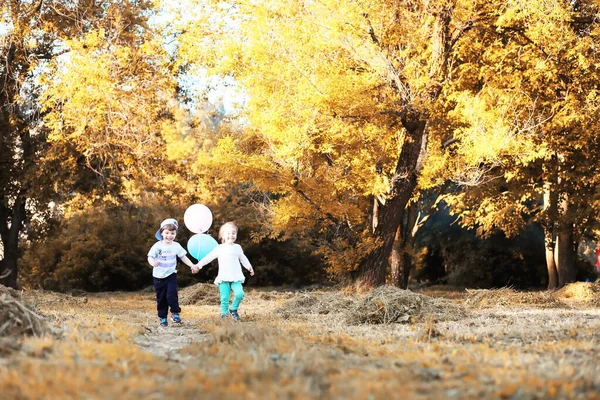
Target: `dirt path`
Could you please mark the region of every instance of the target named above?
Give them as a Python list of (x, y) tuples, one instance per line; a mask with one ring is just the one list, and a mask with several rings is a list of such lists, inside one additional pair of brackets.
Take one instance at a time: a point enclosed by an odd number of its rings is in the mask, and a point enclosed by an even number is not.
[(180, 350), (193, 343), (200, 342), (206, 340), (208, 333), (197, 326), (199, 321), (191, 320), (187, 320), (181, 324), (175, 324), (171, 323), (166, 327), (143, 325), (145, 333), (139, 335), (134, 338), (134, 342), (143, 349), (155, 355), (165, 357), (169, 360), (180, 362), (186, 362), (190, 357), (180, 354)]

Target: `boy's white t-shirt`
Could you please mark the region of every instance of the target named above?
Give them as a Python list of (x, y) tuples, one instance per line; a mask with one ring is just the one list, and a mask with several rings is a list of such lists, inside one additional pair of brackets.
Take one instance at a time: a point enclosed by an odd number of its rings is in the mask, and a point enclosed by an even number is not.
[(181, 258), (187, 255), (186, 250), (177, 242), (172, 242), (171, 244), (167, 244), (162, 241), (159, 241), (154, 244), (148, 252), (148, 256), (153, 258), (158, 261), (158, 266), (153, 268), (153, 277), (158, 278), (165, 278), (174, 273), (176, 273), (177, 257)]
[(243, 265), (246, 269), (250, 270), (252, 267), (248, 259), (243, 252), (242, 247), (238, 244), (234, 243), (232, 244), (220, 244), (204, 257), (200, 261), (198, 266), (202, 267), (215, 259), (218, 259), (218, 274), (214, 283), (218, 285), (222, 282), (230, 282), (245, 281), (245, 277), (240, 266)]

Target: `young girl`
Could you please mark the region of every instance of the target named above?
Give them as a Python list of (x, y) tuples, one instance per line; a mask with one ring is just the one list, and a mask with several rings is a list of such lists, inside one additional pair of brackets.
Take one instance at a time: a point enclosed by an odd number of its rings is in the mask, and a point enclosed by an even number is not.
[[(241, 267), (242, 264), (249, 272), (250, 276), (254, 275), (253, 269), (248, 259), (244, 254), (240, 245), (235, 243), (237, 236), (237, 226), (232, 222), (227, 222), (219, 229), (219, 238), (222, 243), (200, 260), (192, 270), (193, 273), (197, 273), (201, 268), (217, 258), (218, 260), (218, 274), (215, 283), (219, 288), (221, 304), (221, 318), (226, 318), (228, 314), (236, 321), (240, 321), (240, 317), (238, 313), (238, 308), (244, 296), (242, 284), (245, 280)], [(231, 290), (234, 294), (234, 299), (229, 309), (229, 301)]]
[(167, 317), (169, 306), (171, 311), (171, 318), (174, 323), (181, 323), (180, 313), (181, 309), (178, 303), (178, 299), (176, 271), (177, 257), (178, 257), (193, 270), (194, 264), (188, 259), (186, 250), (178, 243), (174, 241), (178, 227), (178, 222), (174, 219), (170, 218), (162, 221), (160, 228), (155, 235), (158, 242), (153, 245), (148, 253), (148, 262), (153, 268), (153, 279), (156, 295), (158, 316), (160, 319), (160, 326), (164, 327), (168, 326)]

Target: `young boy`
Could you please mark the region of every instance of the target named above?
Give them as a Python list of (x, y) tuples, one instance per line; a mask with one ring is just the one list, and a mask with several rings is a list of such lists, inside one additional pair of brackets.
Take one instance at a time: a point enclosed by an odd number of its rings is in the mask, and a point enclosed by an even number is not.
[(182, 322), (179, 314), (181, 310), (178, 303), (178, 299), (176, 270), (177, 256), (187, 265), (192, 269), (195, 265), (188, 259), (186, 250), (178, 243), (174, 241), (178, 227), (178, 222), (174, 219), (170, 218), (162, 221), (160, 228), (156, 233), (156, 237), (159, 241), (152, 246), (148, 254), (148, 262), (153, 268), (153, 279), (156, 296), (158, 316), (160, 319), (160, 327), (168, 327), (167, 317), (168, 313), (168, 308), (170, 308), (172, 321), (178, 324)]

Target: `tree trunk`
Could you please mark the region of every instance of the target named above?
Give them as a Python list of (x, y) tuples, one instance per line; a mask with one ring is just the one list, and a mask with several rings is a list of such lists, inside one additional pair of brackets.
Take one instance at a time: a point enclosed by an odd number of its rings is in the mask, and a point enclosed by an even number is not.
[(402, 219), (405, 204), (409, 199), (404, 200), (399, 196), (396, 197), (379, 206), (379, 221), (375, 229), (374, 236), (381, 240), (381, 245), (365, 257), (359, 264), (357, 282), (367, 287), (379, 286), (385, 284), (388, 261), (395, 235), (395, 232), (399, 227), (398, 221)]
[(574, 239), (574, 214), (575, 210), (568, 193), (563, 193), (559, 202), (559, 221), (557, 231), (557, 237), (555, 245), (555, 259), (557, 264), (558, 276), (558, 288), (563, 287), (564, 285), (575, 281), (575, 265), (576, 255)]
[(417, 220), (417, 203), (412, 203), (408, 208), (406, 216), (406, 221), (402, 221), (398, 228), (394, 241), (390, 258), (391, 268), (391, 284), (402, 289), (407, 289), (409, 279), (409, 275), (413, 265), (413, 257), (416, 239), (416, 234), (420, 226)]
[[(17, 289), (18, 268), (19, 248), (18, 237), (25, 218), (25, 205), (26, 199), (22, 196), (18, 196), (11, 210), (0, 203), (0, 235), (4, 248), (4, 259), (0, 261), (0, 284)], [(10, 228), (8, 225), (9, 213), (13, 213), (10, 217)]]
[(573, 224), (568, 224), (559, 230), (557, 237), (555, 251), (555, 258), (557, 263), (558, 277), (558, 287), (560, 288), (567, 284), (575, 281), (575, 264), (576, 254), (573, 241), (574, 234), (573, 229)]
[[(0, 77), (0, 139), (0, 237), (3, 247), (3, 258), (0, 262), (0, 284), (17, 289), (19, 246), (18, 240), (25, 216), (25, 198), (21, 183), (21, 174), (26, 166), (24, 159), (30, 155), (31, 149), (29, 145), (30, 136), (28, 130), (23, 123), (17, 107), (19, 92), (22, 84), (23, 76), (19, 71), (28, 71), (29, 63), (18, 60), (18, 56), (23, 54), (18, 40), (9, 35), (9, 45), (7, 51), (0, 57), (4, 66)], [(10, 190), (15, 187), (18, 192)]]
[(576, 255), (573, 244), (573, 230), (571, 225), (571, 229), (566, 229), (558, 234), (556, 246), (556, 255), (558, 275), (558, 288), (562, 287), (567, 284), (575, 281), (575, 261)]
[(390, 258), (391, 272), (391, 280), (390, 284), (397, 287), (401, 287), (402, 276), (403, 268), (403, 250), (402, 246), (403, 240), (403, 224), (399, 224), (392, 247)]
[(422, 157), (421, 153), (426, 146), (421, 146), (426, 139), (425, 128), (425, 121), (420, 120), (417, 115), (412, 115), (413, 119), (409, 120), (403, 119), (403, 124), (410, 137), (404, 141), (396, 168), (391, 194), (385, 203), (378, 206), (378, 223), (374, 230), (374, 236), (380, 240), (381, 245), (365, 257), (358, 266), (358, 281), (363, 285), (369, 287), (379, 286), (385, 284), (388, 262), (396, 233), (404, 216), (406, 205), (412, 196), (417, 183), (417, 173)]
[(555, 249), (554, 234), (552, 229), (544, 225), (544, 235), (545, 253), (546, 263), (548, 274), (548, 282), (547, 289), (549, 290), (558, 289), (558, 272), (556, 263), (554, 255), (555, 253)]
[[(390, 83), (396, 88), (404, 102), (398, 113), (406, 133), (399, 155), (389, 196), (385, 202), (378, 208), (378, 223), (373, 235), (380, 241), (381, 245), (361, 260), (358, 269), (358, 282), (366, 286), (378, 286), (385, 283), (388, 262), (397, 231), (404, 218), (405, 209), (417, 185), (417, 177), (426, 151), (427, 137), (425, 128), (429, 116), (427, 111), (413, 105), (414, 98), (406, 95), (411, 89), (402, 79), (402, 71), (394, 71), (389, 77)], [(420, 101), (430, 105), (434, 104), (439, 97), (444, 83), (446, 79), (448, 59), (452, 47), (449, 32), (453, 11), (451, 7), (444, 7), (432, 13), (435, 17), (431, 36), (432, 52), (430, 63), (429, 82), (423, 93), (419, 90)]]
[[(414, 258), (413, 256), (414, 252), (410, 252), (406, 251), (403, 256), (403, 267), (402, 280), (400, 283), (400, 288), (404, 289), (408, 289), (408, 284), (410, 275), (410, 271), (411, 271), (414, 264)], [(414, 249), (414, 245), (411, 246), (411, 250)]]
[(559, 284), (558, 277), (558, 272), (555, 255), (556, 246), (555, 237), (555, 229), (558, 217), (558, 198), (557, 191), (558, 177), (556, 171), (556, 157), (553, 157), (542, 165), (543, 185), (543, 207), (544, 213), (542, 221), (542, 225), (544, 230), (544, 239), (546, 266), (548, 273), (548, 281), (547, 290), (557, 289)]
[(412, 203), (408, 208), (406, 233), (404, 241), (404, 249), (402, 269), (402, 280), (400, 283), (400, 287), (404, 289), (408, 288), (409, 275), (414, 263), (414, 259), (416, 240), (416, 234), (425, 221), (427, 217), (426, 217), (420, 222), (417, 214), (418, 210), (417, 203)]

